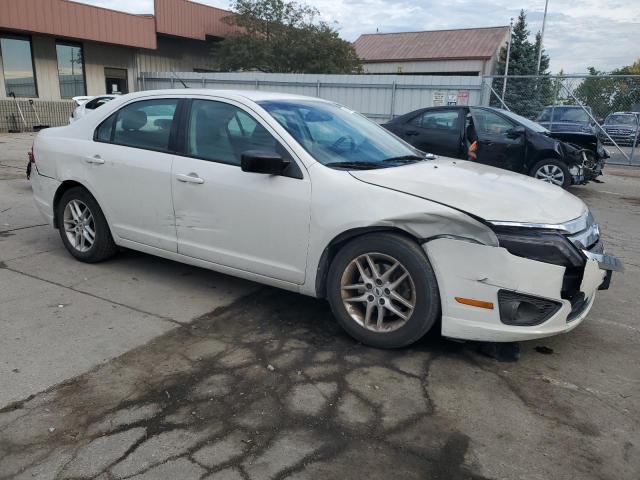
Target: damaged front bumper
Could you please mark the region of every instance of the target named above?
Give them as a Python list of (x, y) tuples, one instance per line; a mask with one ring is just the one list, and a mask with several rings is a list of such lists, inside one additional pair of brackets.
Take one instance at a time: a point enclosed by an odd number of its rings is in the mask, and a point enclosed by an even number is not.
[[(612, 270), (620, 268), (619, 261), (608, 254), (587, 253), (577, 293), (568, 298), (563, 293), (566, 267), (529, 259), (514, 255), (504, 248), (447, 238), (442, 238), (426, 242), (423, 246), (434, 268), (439, 285), (442, 311), (442, 335), (459, 339), (498, 342), (522, 341), (550, 336), (570, 331), (582, 322), (594, 303), (596, 291), (602, 287), (607, 287)], [(480, 308), (459, 299), (472, 299), (481, 301), (484, 307)], [(518, 317), (518, 305), (524, 305), (523, 314)]]
[(573, 185), (581, 185), (587, 183), (587, 180), (584, 166), (580, 164), (575, 164), (569, 167), (569, 171), (571, 176)]

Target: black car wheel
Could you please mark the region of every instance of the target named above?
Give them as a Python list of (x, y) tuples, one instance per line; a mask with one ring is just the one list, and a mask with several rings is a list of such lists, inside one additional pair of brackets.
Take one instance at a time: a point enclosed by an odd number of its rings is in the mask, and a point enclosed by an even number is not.
[(114, 242), (104, 215), (96, 200), (87, 190), (81, 187), (74, 187), (64, 193), (57, 206), (57, 225), (63, 242), (68, 251), (78, 260), (89, 263), (99, 262), (108, 259), (117, 253), (117, 247)]
[(333, 313), (343, 328), (353, 337), (364, 344), (381, 348), (395, 348), (408, 345), (420, 339), (433, 325), (440, 314), (440, 299), (436, 277), (427, 257), (418, 244), (402, 236), (389, 233), (375, 233), (356, 238), (343, 247), (332, 261), (327, 278), (327, 294)]
[(564, 163), (554, 159), (545, 159), (536, 163), (530, 171), (530, 175), (535, 178), (565, 188), (571, 185), (571, 175), (567, 167)]

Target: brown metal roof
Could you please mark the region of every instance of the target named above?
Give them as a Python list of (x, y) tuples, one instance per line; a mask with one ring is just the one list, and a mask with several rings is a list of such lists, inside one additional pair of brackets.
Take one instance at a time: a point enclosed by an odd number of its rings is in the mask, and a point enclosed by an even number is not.
[(158, 33), (203, 40), (208, 36), (224, 37), (234, 32), (235, 28), (222, 21), (223, 18), (230, 15), (230, 11), (209, 6), (186, 0), (155, 0), (156, 29)]
[(154, 49), (156, 48), (156, 35), (154, 18), (150, 16), (135, 15), (65, 0), (0, 0), (0, 28), (47, 34), (69, 38)]
[(154, 0), (155, 16), (147, 15), (136, 15), (66, 0), (0, 0), (0, 29), (39, 33), (80, 40), (85, 40), (151, 49), (157, 48), (157, 33), (201, 40), (205, 40), (206, 36), (225, 37), (236, 29), (222, 21), (224, 17), (230, 15), (229, 11), (185, 0)]
[(507, 39), (509, 26), (495, 27), (415, 32), (388, 33), (382, 34), (365, 34), (360, 36), (355, 43), (356, 52), (363, 61), (373, 62), (416, 60), (453, 59), (483, 59), (492, 57)]

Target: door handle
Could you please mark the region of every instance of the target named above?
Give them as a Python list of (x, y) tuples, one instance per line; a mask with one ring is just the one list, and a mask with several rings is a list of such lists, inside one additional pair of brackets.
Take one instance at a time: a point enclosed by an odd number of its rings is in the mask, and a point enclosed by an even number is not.
[(405, 131), (406, 135), (410, 136), (417, 135), (420, 133), (414, 130), (409, 130), (411, 131)]
[(97, 155), (86, 157), (84, 159), (86, 163), (92, 164), (96, 164), (100, 165), (105, 163), (104, 159), (102, 159), (100, 155), (96, 154)]
[(189, 174), (178, 174), (176, 175), (176, 179), (181, 182), (187, 183), (202, 184), (204, 183), (204, 179), (198, 177), (196, 173), (191, 173)]

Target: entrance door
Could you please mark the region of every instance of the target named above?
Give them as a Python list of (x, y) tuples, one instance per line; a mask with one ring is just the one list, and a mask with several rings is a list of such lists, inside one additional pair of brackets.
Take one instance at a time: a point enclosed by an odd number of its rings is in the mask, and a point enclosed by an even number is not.
[(127, 71), (126, 69), (112, 68), (105, 68), (106, 90), (106, 94), (125, 94), (129, 93), (128, 90)]

